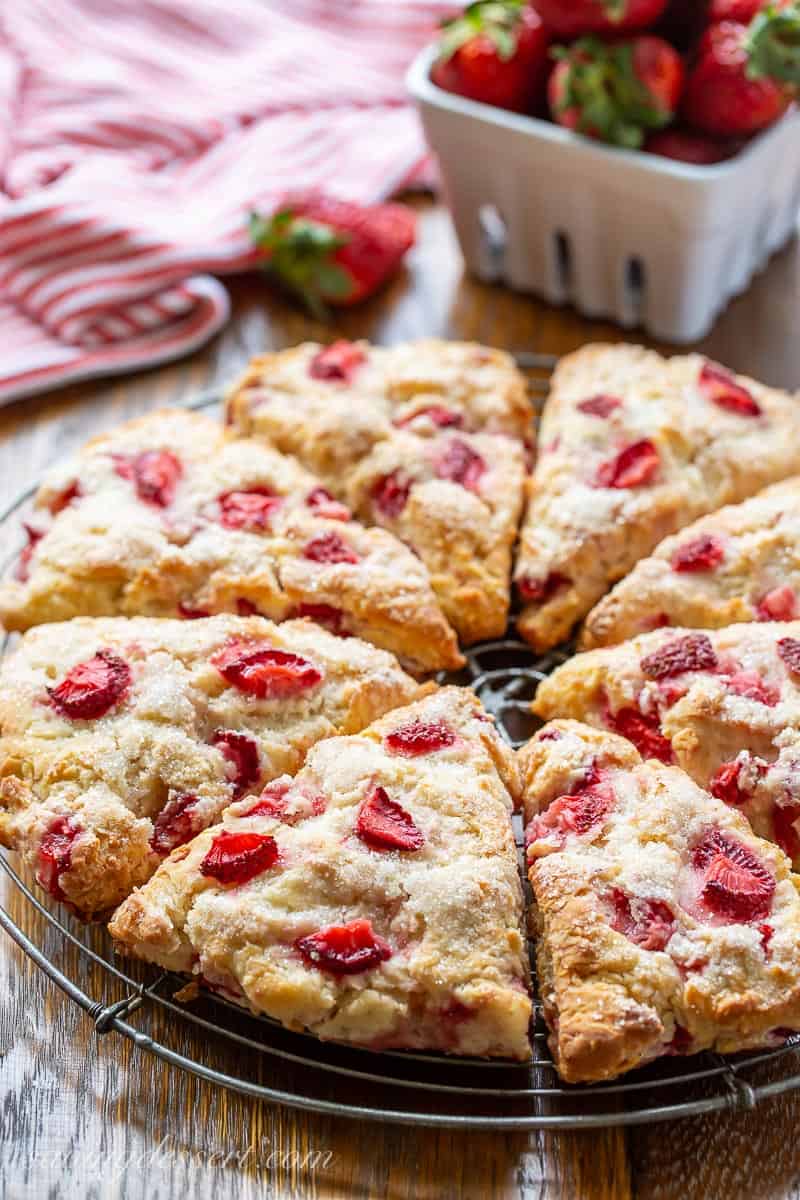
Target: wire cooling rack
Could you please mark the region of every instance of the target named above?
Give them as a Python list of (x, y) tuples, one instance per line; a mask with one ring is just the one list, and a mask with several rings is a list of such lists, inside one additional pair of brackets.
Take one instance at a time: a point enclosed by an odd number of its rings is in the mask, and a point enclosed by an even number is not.
[[(292, 1033), (268, 1018), (253, 1016), (220, 996), (202, 993), (188, 1005), (175, 998), (187, 981), (168, 973), (115, 957), (105, 929), (85, 925), (33, 890), (27, 872), (15, 868), (15, 856), (0, 853), (0, 866), (10, 882), (8, 908), (0, 907), (0, 926), (63, 992), (89, 1015), (99, 1036), (116, 1032), (157, 1057), (200, 1078), (250, 1096), (304, 1110), (400, 1124), (493, 1130), (524, 1130), (641, 1124), (717, 1111), (753, 1108), (758, 1101), (800, 1086), (799, 1036), (776, 1049), (727, 1058), (712, 1053), (664, 1059), (609, 1084), (569, 1087), (560, 1082), (549, 1053), (540, 1003), (536, 999), (531, 1061), (521, 1064), (403, 1052), (377, 1052), (322, 1042), (308, 1035)], [(446, 680), (474, 688), (511, 745), (520, 746), (538, 726), (528, 706), (540, 681), (570, 654), (566, 648), (538, 658), (521, 642), (511, 637), (470, 649), (464, 669)], [(36, 488), (29, 489), (0, 515), (0, 560), (8, 571), (22, 544), (21, 523)], [(554, 361), (544, 355), (520, 355), (520, 366), (532, 372), (531, 394), (541, 396)], [(93, 966), (104, 981), (104, 995), (96, 999), (84, 990), (84, 979)], [(205, 394), (191, 406), (210, 409), (219, 402), (219, 394)], [(71, 972), (62, 967), (65, 959), (74, 963)]]

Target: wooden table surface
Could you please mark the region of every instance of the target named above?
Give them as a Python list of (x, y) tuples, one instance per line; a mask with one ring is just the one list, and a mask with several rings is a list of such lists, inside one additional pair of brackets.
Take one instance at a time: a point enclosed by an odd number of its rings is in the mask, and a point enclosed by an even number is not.
[[(713, 1116), (639, 1128), (586, 1133), (472, 1134), (362, 1124), (279, 1109), (205, 1084), (159, 1062), (115, 1034), (97, 1038), (90, 1021), (0, 932), (0, 1195), (10, 1200), (120, 1197), (129, 1200), (271, 1197), (360, 1197), (573, 1200), (746, 1200), (800, 1197), (800, 1097), (776, 1099), (750, 1113)], [(256, 351), (332, 334), (272, 297), (256, 277), (233, 283), (234, 319), (213, 344), (173, 367), (51, 393), (0, 411), (0, 501), (9, 500), (54, 460), (122, 419), (226, 380)], [(337, 334), (389, 342), (431, 334), (476, 339), (517, 350), (563, 353), (593, 338), (620, 338), (619, 331), (464, 278), (446, 214), (434, 205), (421, 203), (422, 237), (404, 275), (378, 300), (338, 322)], [(725, 363), (777, 385), (800, 386), (800, 248), (787, 249), (723, 317), (702, 349)], [(40, 945), (94, 997), (117, 998), (104, 975), (65, 947), (3, 881), (0, 899)], [(187, 1032), (187, 1052), (206, 1049)]]

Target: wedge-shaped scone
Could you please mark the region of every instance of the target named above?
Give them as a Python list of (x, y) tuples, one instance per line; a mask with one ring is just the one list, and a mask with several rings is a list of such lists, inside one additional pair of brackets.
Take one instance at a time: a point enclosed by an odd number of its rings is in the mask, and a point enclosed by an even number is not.
[(800, 470), (800, 440), (797, 436), (797, 399), (729, 372), (696, 355), (666, 359), (639, 346), (589, 346), (562, 360), (556, 371), (540, 429), (540, 449), (514, 577), (524, 608), (517, 624), (522, 635), (541, 651), (558, 643), (609, 589), (667, 536), (704, 514), (742, 500)]
[(782, 851), (753, 834), (744, 816), (701, 789), (679, 768), (641, 759), (625, 740), (567, 720), (544, 727), (522, 752), (529, 876), (534, 894), (539, 985), (556, 1068), (567, 1082), (606, 1080), (663, 1055), (688, 1054), (710, 1049), (723, 1053), (779, 1045), (800, 1023), (800, 882)]
[(381, 714), (416, 697), (420, 689), (388, 653), (355, 639), (342, 640), (306, 620), (275, 626), (260, 618), (217, 617), (191, 622), (142, 618), (81, 619), (38, 627), (26, 634), (0, 672), (0, 842), (21, 852), (49, 893), (89, 917), (111, 908), (149, 877), (168, 853), (217, 819), (227, 805), (285, 772), (298, 770), (312, 744), (333, 734), (357, 731)]
[(449, 687), (380, 720), (360, 735), (319, 742), (295, 779), (276, 780), (259, 799), (233, 804), (220, 824), (173, 853), (148, 884), (127, 899), (109, 925), (119, 948), (176, 971), (187, 972), (257, 1013), (264, 1013), (295, 1029), (378, 1049), (393, 1047), (440, 1050), (463, 1054), (527, 1059), (530, 1004), (520, 882), (510, 818), (518, 783), (516, 762), (471, 691)]
[(572, 717), (629, 737), (643, 755), (676, 762), (699, 784), (748, 817), (757, 834), (777, 842), (800, 868), (800, 622), (738, 625), (715, 631), (659, 630), (614, 647), (587, 652), (568, 661), (539, 686), (533, 708), (541, 718)]
[(339, 341), (326, 349), (314, 343), (256, 358), (228, 395), (228, 420), (239, 432), (267, 439), (280, 450), (294, 454), (363, 520), (386, 526), (414, 548), (428, 568), (445, 614), (465, 643), (501, 635), (507, 624), (512, 549), (523, 503), (526, 447), (532, 436), (532, 413), (523, 378), (508, 354), (473, 344), (429, 340), (388, 348)]
[(731, 505), (701, 519), (659, 545), (652, 556), (644, 559), (588, 614), (580, 643), (587, 648), (617, 643), (645, 631), (667, 625), (714, 629), (737, 622), (791, 620), (800, 615), (800, 478), (796, 477), (770, 487), (740, 505)]
[(76, 458), (51, 472), (37, 495), (37, 511), (15, 581), (0, 585), (0, 618), (9, 630), (81, 615), (203, 616), (224, 611), (263, 615), (275, 620), (308, 615), (338, 633), (354, 633), (397, 654), (406, 665), (421, 671), (456, 667), (461, 661), (455, 638), (433, 594), (427, 569), (410, 550), (389, 533), (349, 521), (349, 512), (294, 460), (254, 440), (235, 439), (205, 415), (169, 409), (143, 417), (89, 443)]

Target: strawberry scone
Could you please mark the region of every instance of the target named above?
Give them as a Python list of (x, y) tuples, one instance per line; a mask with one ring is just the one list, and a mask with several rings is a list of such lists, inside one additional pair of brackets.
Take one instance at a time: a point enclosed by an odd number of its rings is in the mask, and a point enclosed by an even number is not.
[(146, 886), (132, 894), (113, 917), (109, 927), (119, 949), (196, 978), (253, 1011), (319, 1036), (374, 1048), (433, 1049), (460, 1054), (528, 1059), (530, 1005), (521, 885), (510, 818), (518, 786), (517, 764), (473, 694), (466, 689), (446, 688), (385, 717), (359, 735), (322, 741), (311, 751), (300, 774), (270, 784), (259, 798), (235, 803), (221, 822), (172, 854)]
[(800, 470), (800, 439), (796, 438), (797, 402), (792, 396), (731, 373), (697, 355), (667, 359), (634, 345), (593, 345), (563, 359), (556, 370), (541, 424), (538, 458), (515, 571), (516, 586), (523, 606), (517, 629), (539, 651), (555, 646), (610, 588), (669, 535), (708, 512), (742, 500)]
[(524, 780), (528, 872), (534, 895), (539, 986), (555, 1065), (564, 1080), (571, 1083), (608, 1079), (664, 1055), (686, 1055), (709, 1049), (724, 1053), (780, 1045), (800, 1024), (800, 882), (780, 848), (755, 836), (743, 815), (701, 789), (679, 768), (641, 759), (629, 742), (571, 721), (548, 724), (520, 753)]
[(659, 630), (614, 647), (586, 652), (568, 661), (540, 685), (532, 708), (541, 718), (572, 717), (628, 737), (644, 756), (677, 763), (699, 784), (747, 816), (757, 834), (775, 841), (800, 868), (800, 622), (740, 625), (709, 632), (675, 629)]
[(258, 791), (271, 779), (299, 768), (309, 748), (323, 737), (357, 731), (383, 713), (415, 698), (420, 689), (388, 653), (355, 639), (342, 640), (306, 620), (275, 626), (260, 618), (219, 616), (194, 622), (141, 618), (82, 618), (32, 629), (2, 666), (0, 677), (0, 843), (20, 851), (45, 889), (87, 918), (109, 910), (149, 877), (167, 854), (217, 819), (233, 800)]
[(744, 621), (788, 621), (800, 616), (800, 477), (773, 485), (740, 505), (731, 505), (701, 519), (659, 545), (652, 556), (644, 559), (588, 614), (580, 643), (586, 648), (617, 643), (645, 631), (668, 625), (713, 629)]
[(507, 623), (512, 550), (523, 503), (526, 447), (532, 435), (532, 411), (524, 380), (509, 355), (476, 344), (430, 340), (386, 348), (341, 341), (325, 348), (313, 343), (256, 358), (228, 395), (228, 421), (241, 433), (266, 439), (282, 451), (293, 454), (318, 474), (328, 488), (363, 520), (388, 527), (412, 547), (427, 566), (445, 615), (466, 644), (503, 634)]
[(461, 661), (455, 637), (435, 598), (426, 568), (408, 548), (385, 530), (363, 528), (298, 462), (257, 441), (233, 438), (206, 416), (181, 410), (161, 410), (91, 441), (75, 459), (51, 471), (41, 489), (15, 580), (0, 585), (0, 618), (8, 630), (79, 616), (131, 615), (200, 617), (224, 611), (276, 619), (307, 615), (338, 634), (355, 634), (396, 653), (412, 670), (425, 671), (457, 667)]

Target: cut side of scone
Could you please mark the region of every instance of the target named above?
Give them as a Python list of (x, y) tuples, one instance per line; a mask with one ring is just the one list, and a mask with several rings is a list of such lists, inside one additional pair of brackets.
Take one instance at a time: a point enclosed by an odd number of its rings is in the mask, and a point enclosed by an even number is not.
[(665, 1055), (684, 1055), (710, 1050), (726, 1053), (780, 1045), (800, 1024), (800, 882), (780, 848), (755, 836), (743, 815), (701, 789), (681, 769), (654, 761), (643, 762), (629, 742), (574, 722), (561, 720), (544, 727), (522, 752), (528, 869), (534, 896), (539, 984), (554, 1062), (563, 1079), (572, 1083), (609, 1079)]
[(358, 731), (380, 715), (415, 698), (420, 689), (388, 653), (355, 639), (342, 640), (304, 619), (275, 626), (261, 618), (216, 617), (192, 622), (143, 618), (82, 619), (34, 628), (2, 665), (0, 676), (0, 842), (20, 852), (49, 894), (88, 918), (110, 910), (153, 873), (170, 851), (213, 822), (232, 801), (260, 790), (270, 780), (299, 768), (309, 748), (323, 737)]
[(227, 396), (228, 422), (243, 435), (262, 438), (286, 453), (294, 454), (364, 521), (385, 526), (411, 546), (428, 568), (442, 608), (465, 644), (502, 635), (507, 625), (512, 550), (524, 499), (526, 449), (532, 437), (532, 413), (524, 380), (508, 354), (477, 345), (432, 339), (388, 348), (339, 341), (325, 348), (313, 342), (255, 359)]
[(376, 1049), (409, 1048), (525, 1060), (529, 1055), (530, 1002), (521, 885), (510, 818), (518, 786), (517, 764), (473, 693), (450, 687), (381, 719), (359, 735), (322, 741), (312, 750), (298, 776), (274, 781), (259, 798), (233, 804), (220, 823), (173, 853), (146, 886), (130, 895), (108, 926), (120, 950), (194, 977), (253, 1011), (277, 1019), (289, 1028)]
[(701, 516), (743, 499), (800, 471), (800, 440), (796, 437), (797, 401), (790, 395), (734, 374), (695, 354), (667, 359), (641, 347), (629, 345), (588, 346), (562, 360), (556, 371), (540, 428), (538, 457), (515, 570), (516, 585), (523, 608), (517, 624), (521, 635), (542, 651), (562, 641), (602, 596), (665, 538)]
[(739, 622), (792, 620), (800, 616), (800, 478), (796, 477), (768, 488), (741, 504), (731, 505), (701, 519), (662, 542), (651, 556), (644, 559), (589, 613), (582, 632), (581, 645), (587, 648), (611, 645), (653, 629), (669, 625), (699, 628), (718, 628)]
[(367, 528), (351, 520), (349, 511), (293, 459), (255, 440), (236, 439), (203, 414), (168, 409), (141, 418), (90, 442), (77, 457), (52, 471), (39, 491), (27, 545), (18, 564), (15, 580), (0, 584), (0, 619), (8, 630), (79, 616), (139, 615), (192, 618), (223, 612), (261, 615), (275, 620), (308, 616), (339, 634), (354, 634), (392, 651), (417, 672), (453, 668), (462, 662), (454, 635), (432, 590), (428, 572), (417, 556), (387, 531)]
[(619, 733), (632, 741), (643, 756), (677, 763), (697, 782), (730, 807), (745, 814), (757, 834), (774, 841), (800, 867), (800, 622), (737, 625), (710, 631), (662, 629), (616, 646), (590, 651), (572, 658), (539, 686), (533, 707), (541, 718), (570, 717)]

